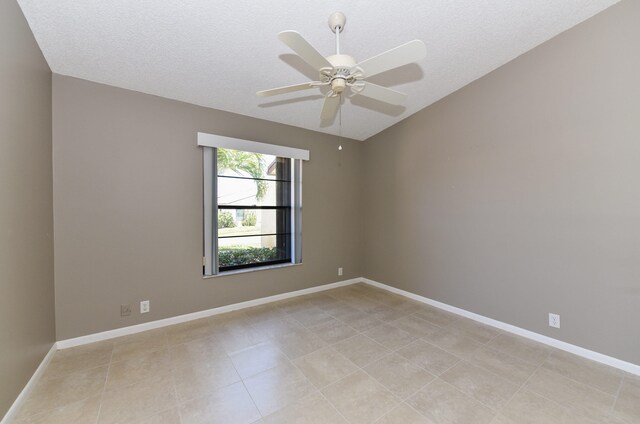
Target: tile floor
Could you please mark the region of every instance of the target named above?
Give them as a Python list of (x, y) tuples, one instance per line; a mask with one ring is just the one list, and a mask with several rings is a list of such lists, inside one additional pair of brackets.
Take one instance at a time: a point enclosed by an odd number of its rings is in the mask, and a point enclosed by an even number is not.
[(497, 424), (570, 423), (591, 424), (640, 424), (640, 378), (542, 345), (363, 284), (358, 284), (108, 341), (57, 352), (44, 375), (20, 411), (15, 423), (141, 423), (171, 424), (218, 423), (231, 424), (258, 423)]

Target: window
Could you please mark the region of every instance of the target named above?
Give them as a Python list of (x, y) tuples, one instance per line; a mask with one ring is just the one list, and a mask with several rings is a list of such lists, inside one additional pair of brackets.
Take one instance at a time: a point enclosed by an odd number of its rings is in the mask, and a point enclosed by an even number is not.
[(308, 159), (308, 151), (206, 134), (198, 134), (198, 144), (203, 146), (204, 170), (204, 275), (213, 275), (235, 270), (301, 262), (301, 159)]

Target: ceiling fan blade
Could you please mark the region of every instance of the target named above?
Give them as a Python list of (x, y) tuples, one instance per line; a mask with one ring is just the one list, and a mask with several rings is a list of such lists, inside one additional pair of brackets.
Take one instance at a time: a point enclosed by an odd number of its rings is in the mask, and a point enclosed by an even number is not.
[(317, 70), (324, 68), (333, 68), (330, 62), (324, 57), (308, 42), (303, 38), (301, 34), (295, 31), (284, 31), (279, 33), (278, 37), (281, 41), (292, 49), (296, 53), (307, 63)]
[(366, 97), (394, 105), (400, 105), (407, 99), (407, 94), (396, 91), (391, 89), (367, 82), (365, 82), (364, 88), (360, 91), (357, 92), (357, 94)]
[(368, 59), (356, 65), (363, 70), (366, 78), (404, 65), (418, 61), (426, 56), (426, 46), (421, 40), (414, 40)]
[(299, 91), (316, 87), (313, 84), (318, 82), (309, 82), (295, 85), (285, 86), (267, 90), (257, 91), (256, 95), (261, 97), (265, 97), (283, 94), (291, 92)]
[(335, 116), (338, 110), (340, 103), (340, 96), (336, 96), (332, 97), (325, 97), (325, 98), (321, 114), (321, 120), (332, 120)]

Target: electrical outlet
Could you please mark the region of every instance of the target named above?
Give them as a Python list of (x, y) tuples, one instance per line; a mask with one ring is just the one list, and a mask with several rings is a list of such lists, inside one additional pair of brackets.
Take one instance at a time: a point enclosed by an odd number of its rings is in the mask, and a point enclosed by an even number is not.
[(140, 312), (141, 314), (148, 313), (150, 310), (150, 300), (140, 301)]
[(131, 308), (129, 304), (122, 304), (121, 307), (120, 315), (123, 316), (127, 316), (131, 315)]
[(343, 274), (343, 269), (342, 267), (338, 267), (338, 276), (342, 276)]
[(557, 314), (549, 313), (549, 326), (552, 327), (556, 328), (560, 328), (560, 316)]

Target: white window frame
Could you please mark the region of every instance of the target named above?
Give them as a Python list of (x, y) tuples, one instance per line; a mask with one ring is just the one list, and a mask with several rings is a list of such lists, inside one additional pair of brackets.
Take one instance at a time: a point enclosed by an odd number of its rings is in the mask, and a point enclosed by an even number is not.
[[(217, 199), (217, 161), (216, 149), (223, 148), (271, 155), (291, 159), (291, 185), (291, 215), (291, 264), (297, 264), (302, 263), (302, 237), (301, 233), (302, 223), (302, 160), (309, 160), (309, 150), (300, 149), (204, 133), (198, 133), (197, 145), (203, 148), (203, 200), (204, 224), (203, 251), (203, 269), (205, 277), (233, 273), (238, 271), (219, 272), (218, 256)], [(246, 270), (256, 270), (274, 267), (266, 264), (264, 267), (256, 266)]]

